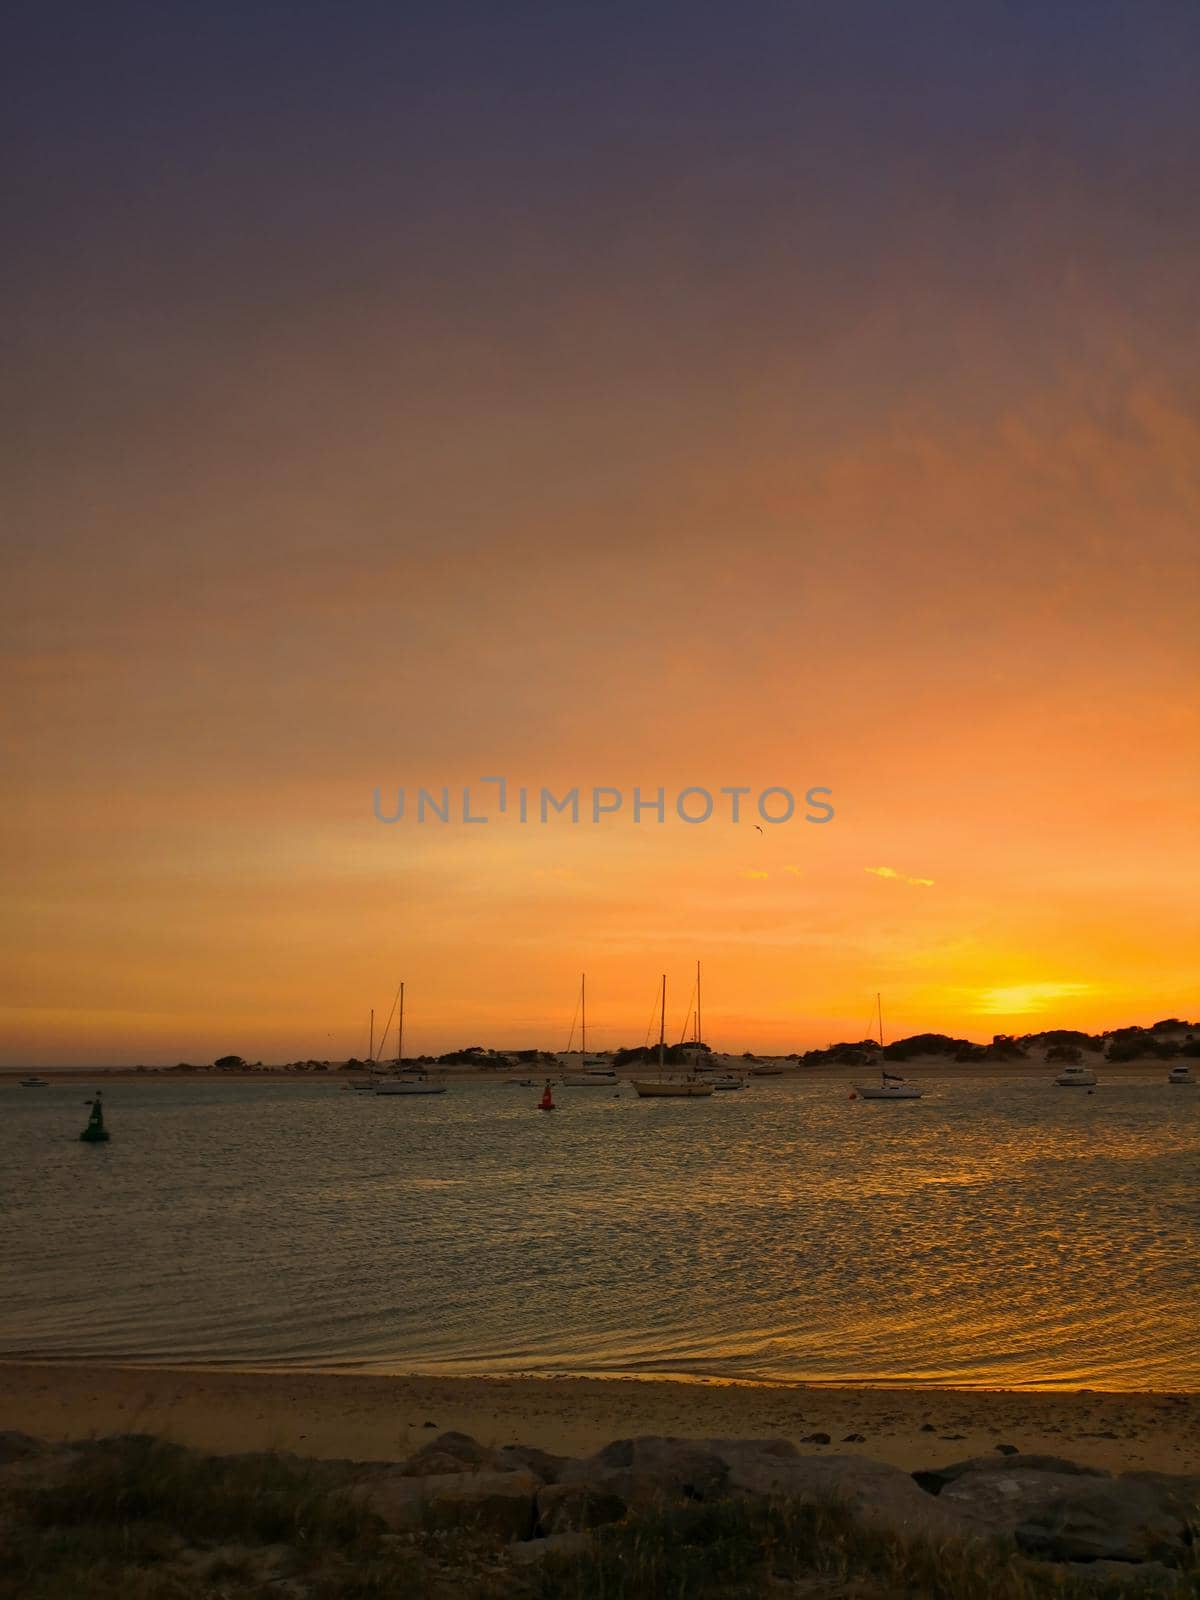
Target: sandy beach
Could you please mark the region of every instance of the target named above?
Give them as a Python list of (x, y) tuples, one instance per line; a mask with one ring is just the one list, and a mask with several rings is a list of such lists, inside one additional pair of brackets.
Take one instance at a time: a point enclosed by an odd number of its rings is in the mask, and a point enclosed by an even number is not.
[[(0, 1362), (0, 1426), (52, 1440), (141, 1431), (219, 1453), (274, 1448), (321, 1458), (400, 1459), (438, 1431), (458, 1430), (494, 1446), (517, 1442), (571, 1455), (586, 1454), (617, 1437), (649, 1434), (788, 1438), (803, 1451), (857, 1453), (913, 1470), (992, 1451), (1003, 1443), (1113, 1470), (1151, 1470), (1180, 1473), (1200, 1471), (1200, 1396), (1074, 1392), (849, 1389), (624, 1379), (393, 1376), (203, 1370)], [(829, 1445), (803, 1442), (818, 1432), (830, 1435)]]

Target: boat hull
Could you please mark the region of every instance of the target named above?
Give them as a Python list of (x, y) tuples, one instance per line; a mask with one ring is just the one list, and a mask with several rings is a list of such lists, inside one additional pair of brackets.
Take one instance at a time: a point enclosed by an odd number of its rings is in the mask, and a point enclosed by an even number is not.
[(923, 1092), (919, 1089), (907, 1086), (902, 1088), (892, 1089), (887, 1089), (876, 1086), (860, 1086), (856, 1086), (859, 1097), (865, 1100), (880, 1101), (889, 1101), (916, 1100), (922, 1098)]
[(639, 1097), (700, 1098), (711, 1096), (715, 1086), (711, 1083), (694, 1082), (648, 1081), (633, 1080), (633, 1085)]

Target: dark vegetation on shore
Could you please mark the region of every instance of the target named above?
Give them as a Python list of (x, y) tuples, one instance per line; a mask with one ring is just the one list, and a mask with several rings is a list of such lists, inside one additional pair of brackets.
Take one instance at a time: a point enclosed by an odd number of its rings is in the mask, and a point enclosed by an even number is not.
[[(1200, 1059), (1200, 1023), (1166, 1017), (1148, 1027), (1130, 1026), (1093, 1034), (1073, 1029), (1051, 1029), (1019, 1036), (995, 1035), (988, 1045), (938, 1033), (924, 1033), (896, 1040), (882, 1047), (873, 1039), (843, 1042), (780, 1057), (799, 1066), (872, 1065), (880, 1061), (901, 1062), (938, 1055), (957, 1064), (1018, 1062), (1028, 1058), (1031, 1049), (1044, 1049), (1049, 1061), (1078, 1062), (1089, 1053), (1115, 1063), (1145, 1060)], [(557, 1071), (561, 1065), (559, 1055), (536, 1048), (501, 1051), (475, 1044), (439, 1055), (404, 1058), (400, 1066), (410, 1069), (446, 1066), (502, 1071), (517, 1068)], [(209, 1065), (181, 1062), (170, 1068), (136, 1067), (142, 1073), (282, 1071), (298, 1073), (349, 1073), (366, 1071), (374, 1065), (395, 1066), (394, 1060), (377, 1063), (352, 1057), (344, 1062), (311, 1059), (285, 1063), (275, 1069), (228, 1054)], [(658, 1045), (617, 1049), (612, 1055), (617, 1068), (657, 1063)], [(686, 1065), (711, 1049), (707, 1044), (691, 1042), (666, 1046), (664, 1062), (673, 1066)], [(760, 1059), (748, 1051), (743, 1060)]]
[(749, 1600), (754, 1597), (800, 1600), (1117, 1600), (1137, 1594), (1145, 1600), (1194, 1600), (1200, 1589), (1186, 1579), (1162, 1587), (1042, 1571), (1018, 1557), (953, 1542), (903, 1538), (864, 1526), (849, 1510), (834, 1503), (817, 1505), (783, 1501), (758, 1504), (731, 1500), (708, 1506), (680, 1506), (617, 1528), (598, 1530), (587, 1553), (567, 1557), (549, 1556), (530, 1594), (538, 1600), (694, 1600)]
[(881, 1050), (877, 1041), (867, 1040), (810, 1051), (797, 1058), (803, 1063), (861, 1064), (875, 1058), (900, 1062), (924, 1056), (942, 1056), (957, 1063), (993, 1062), (998, 1063), (1026, 1060), (1033, 1049), (1045, 1050), (1047, 1060), (1070, 1062), (1082, 1060), (1087, 1052), (1113, 1062), (1153, 1059), (1167, 1060), (1182, 1056), (1200, 1059), (1200, 1024), (1165, 1018), (1149, 1027), (1131, 1026), (1096, 1034), (1072, 1029), (1054, 1029), (1018, 1036), (998, 1034), (987, 1045), (936, 1033), (925, 1033), (894, 1041)]
[(399, 1600), (742, 1600), (754, 1596), (864, 1600), (1104, 1600), (1133, 1595), (1195, 1600), (1200, 1590), (1195, 1572), (1164, 1569), (1116, 1574), (1030, 1560), (997, 1543), (904, 1536), (862, 1520), (845, 1505), (784, 1498), (683, 1498), (629, 1511), (604, 1526), (514, 1544), (511, 1530), (464, 1515), (459, 1526), (431, 1514), (398, 1532), (360, 1491), (384, 1468), (263, 1454), (218, 1458), (136, 1434), (56, 1448), (0, 1433), (0, 1600)]

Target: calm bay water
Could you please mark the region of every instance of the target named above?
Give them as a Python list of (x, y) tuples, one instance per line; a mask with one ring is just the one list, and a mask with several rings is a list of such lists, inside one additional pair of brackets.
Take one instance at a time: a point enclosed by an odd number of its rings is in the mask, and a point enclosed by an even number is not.
[(1046, 1070), (941, 1078), (920, 1103), (882, 1105), (849, 1100), (844, 1079), (758, 1080), (746, 1091), (701, 1102), (637, 1101), (630, 1090), (557, 1090), (561, 1110), (539, 1115), (534, 1092), (496, 1083), (454, 1084), (444, 1097), (384, 1099), (340, 1092), (336, 1082), (115, 1081), (104, 1092), (111, 1144), (80, 1145), (88, 1085), (0, 1089), (0, 1355), (405, 1371), (630, 1373), (836, 1381), (1200, 1389), (1197, 1290), (1200, 1285), (1200, 1089), (1170, 1088), (1158, 1066), (1107, 1080), (1094, 1095), (1053, 1088)]

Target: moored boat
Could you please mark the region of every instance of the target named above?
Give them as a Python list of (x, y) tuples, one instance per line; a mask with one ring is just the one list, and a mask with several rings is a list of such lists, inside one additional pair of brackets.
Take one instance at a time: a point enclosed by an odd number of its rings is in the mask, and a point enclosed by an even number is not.
[(638, 1097), (702, 1098), (711, 1096), (714, 1091), (714, 1084), (711, 1077), (701, 1077), (695, 1072), (664, 1077), (665, 1034), (665, 996), (666, 978), (664, 973), (662, 980), (660, 1015), (660, 1037), (658, 1051), (658, 1077), (654, 1079), (632, 1079)]
[(24, 1088), (42, 1088), (49, 1087), (48, 1081), (34, 1075), (30, 1075), (20, 1080), (20, 1086)]
[(898, 1074), (892, 1074), (883, 1069), (880, 1084), (856, 1084), (855, 1088), (860, 1098), (867, 1100), (906, 1100), (921, 1099), (923, 1091)]
[(1090, 1088), (1096, 1086), (1098, 1081), (1096, 1073), (1088, 1066), (1081, 1064), (1071, 1064), (1064, 1067), (1054, 1079), (1055, 1085), (1065, 1087), (1077, 1086)]
[(342, 1085), (343, 1092), (374, 1093), (376, 1079), (376, 1064), (374, 1056), (375, 1010), (371, 1007), (369, 1015), (369, 1039), (366, 1063), (367, 1073), (366, 1077), (352, 1079)]
[[(855, 1084), (855, 1090), (861, 1099), (874, 1101), (908, 1101), (922, 1098), (924, 1092), (901, 1075), (889, 1071), (880, 1064), (880, 1082), (876, 1084)], [(884, 1051), (884, 1037), (882, 1021), (881, 996), (877, 993), (877, 1013), (880, 1051)]]
[(373, 1087), (375, 1095), (386, 1096), (399, 1095), (438, 1094), (445, 1093), (448, 1087), (444, 1081), (432, 1079), (423, 1071), (416, 1074), (377, 1076)]
[[(587, 1051), (586, 1032), (586, 973), (581, 975), (579, 1006), (580, 1030), (580, 1045), (578, 1070), (564, 1070), (561, 1080), (563, 1086), (592, 1088), (617, 1087), (620, 1081), (607, 1058), (600, 1055), (589, 1055)], [(570, 1046), (573, 1039), (573, 1026), (572, 1037), (563, 1056), (570, 1057), (572, 1053)]]
[(1189, 1065), (1181, 1063), (1170, 1068), (1167, 1077), (1167, 1082), (1172, 1085), (1195, 1086), (1196, 1080)]
[(404, 1070), (403, 1065), (402, 1049), (405, 1008), (405, 984), (401, 981), (398, 992), (399, 1010), (397, 1029), (396, 1057), (393, 1070), (385, 1075), (372, 1073), (372, 1087), (375, 1094), (381, 1096), (444, 1094), (447, 1090), (447, 1084), (441, 1079), (433, 1079), (422, 1069), (415, 1072)]

